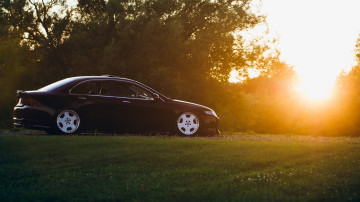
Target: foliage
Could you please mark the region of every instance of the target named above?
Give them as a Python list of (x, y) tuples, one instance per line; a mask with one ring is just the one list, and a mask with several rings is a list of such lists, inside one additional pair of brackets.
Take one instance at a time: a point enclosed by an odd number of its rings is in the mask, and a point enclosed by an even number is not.
[(329, 125), (331, 125), (331, 129), (337, 132), (341, 132), (348, 135), (359, 135), (360, 131), (360, 110), (359, 106), (360, 102), (360, 38), (358, 38), (355, 48), (357, 63), (349, 72), (342, 72), (338, 77), (336, 84), (336, 89), (333, 108), (331, 110), (332, 113), (329, 119)]
[[(262, 54), (270, 48), (264, 44), (254, 43), (245, 46), (245, 39), (239, 37), (235, 38), (234, 33), (251, 28), (265, 21), (263, 17), (252, 13), (250, 7), (250, 1), (203, 1), (175, 0), (131, 1), (79, 0), (77, 5), (73, 8), (64, 0), (39, 1), (25, 0), (5, 1), (1, 6), (1, 19), (4, 23), (2, 29), (6, 33), (2, 34), (2, 41), (13, 41), (10, 48), (6, 43), (0, 43), (4, 50), (15, 57), (3, 55), (4, 59), (1, 78), (3, 83), (10, 81), (14, 84), (6, 88), (8, 96), (3, 96), (1, 100), (14, 104), (16, 89), (33, 89), (66, 77), (80, 75), (91, 75), (112, 74), (127, 77), (144, 82), (167, 95), (174, 98), (179, 98), (197, 102), (216, 108), (226, 102), (228, 98), (218, 102), (217, 98), (223, 97), (222, 90), (227, 88), (230, 71), (245, 69), (258, 62), (257, 69), (266, 69), (267, 65)], [(3, 109), (7, 117), (10, 117), (11, 104), (7, 104)]]
[(341, 122), (342, 124), (341, 126), (337, 126), (337, 130), (341, 130), (348, 134), (360, 134), (360, 112), (359, 108), (360, 88), (359, 89), (360, 84), (359, 80), (360, 72), (360, 66), (358, 65), (353, 67), (351, 71), (347, 74), (343, 72), (338, 78), (337, 83), (337, 94), (339, 95), (336, 100), (336, 104), (337, 104), (335, 109), (336, 113), (336, 117), (334, 117), (334, 122)]
[[(284, 133), (338, 135), (355, 135), (360, 132), (358, 103), (360, 91), (358, 87), (359, 68), (355, 67), (351, 73), (339, 77), (337, 97), (327, 103), (316, 105), (308, 105), (294, 90), (297, 78), (293, 68), (280, 60), (278, 51), (273, 48), (274, 42), (255, 39), (250, 41), (240, 33), (251, 29), (265, 22), (265, 17), (254, 14), (250, 0), (231, 1), (177, 0), (79, 0), (76, 5), (71, 5), (73, 1), (59, 0), (42, 1), (30, 0), (0, 0), (0, 85), (6, 88), (0, 88), (0, 128), (11, 128), (11, 111), (16, 99), (16, 89), (31, 90), (70, 76), (112, 74), (141, 81), (170, 97), (195, 102), (213, 108), (219, 116), (221, 130)], [(242, 82), (234, 84), (228, 81), (230, 72), (234, 70), (240, 71)], [(257, 78), (250, 78), (245, 74), (249, 68), (261, 73)]]

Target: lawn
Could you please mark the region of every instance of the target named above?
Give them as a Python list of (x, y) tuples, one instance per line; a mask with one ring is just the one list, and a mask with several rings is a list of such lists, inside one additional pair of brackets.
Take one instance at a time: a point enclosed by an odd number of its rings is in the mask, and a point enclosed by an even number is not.
[(343, 137), (335, 138), (299, 136), (280, 136), (248, 134), (227, 134), (219, 138), (184, 138), (160, 136), (127, 136), (123, 137), (115, 136), (80, 135), (76, 136), (50, 136), (34, 135), (0, 135), (0, 201), (18, 201), (22, 200), (37, 201), (107, 201), (111, 200), (122, 201), (285, 201), (360, 201), (360, 139)]

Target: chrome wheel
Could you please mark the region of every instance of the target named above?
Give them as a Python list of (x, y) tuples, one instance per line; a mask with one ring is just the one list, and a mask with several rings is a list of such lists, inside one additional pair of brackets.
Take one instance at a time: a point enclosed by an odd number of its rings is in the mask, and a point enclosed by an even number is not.
[(80, 119), (78, 114), (74, 111), (70, 110), (64, 110), (58, 114), (57, 119), (56, 118), (57, 125), (60, 131), (64, 133), (72, 133), (76, 131), (79, 127), (80, 123)]
[(184, 135), (191, 135), (195, 134), (198, 130), (200, 125), (199, 120), (195, 114), (188, 112), (184, 112), (186, 113), (181, 114), (177, 120), (177, 126), (180, 132)]

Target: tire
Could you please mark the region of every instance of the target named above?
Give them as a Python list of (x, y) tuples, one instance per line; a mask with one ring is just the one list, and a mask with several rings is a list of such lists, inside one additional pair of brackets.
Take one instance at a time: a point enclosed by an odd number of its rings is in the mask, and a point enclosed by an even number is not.
[(200, 125), (200, 120), (194, 113), (188, 112), (184, 112), (178, 116), (176, 123), (176, 128), (178, 133), (185, 136), (192, 136), (196, 135), (199, 131)]
[(56, 127), (59, 132), (60, 133), (67, 134), (71, 134), (77, 132), (79, 128), (80, 124), (80, 118), (78, 114), (75, 111), (71, 110), (64, 110), (59, 113), (58, 114), (56, 118)]

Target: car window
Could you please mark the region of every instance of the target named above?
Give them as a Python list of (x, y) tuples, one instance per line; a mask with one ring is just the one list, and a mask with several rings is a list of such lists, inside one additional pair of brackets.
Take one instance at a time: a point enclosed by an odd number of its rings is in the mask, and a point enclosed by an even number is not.
[(98, 84), (99, 89), (98, 87), (99, 90), (98, 93), (100, 95), (110, 95), (110, 83), (108, 82), (101, 82), (99, 83)]
[(118, 82), (114, 82), (116, 83), (113, 83), (114, 91), (114, 95), (120, 97), (136, 97), (136, 91), (135, 91), (130, 88), (130, 84)]
[(135, 90), (134, 91), (138, 94), (137, 95), (136, 97), (141, 98), (145, 98), (150, 99), (148, 98), (153, 98), (153, 95), (149, 92), (146, 90), (138, 86), (132, 85), (131, 88)]
[(44, 87), (39, 89), (38, 91), (51, 91), (58, 88), (63, 86), (74, 80), (73, 78), (68, 78), (61, 80), (54, 83), (48, 85)]
[(114, 95), (120, 97), (125, 97), (140, 98), (149, 99), (153, 98), (152, 94), (148, 91), (136, 85), (131, 84), (123, 82), (115, 82), (114, 85)]
[(93, 95), (110, 95), (110, 85), (108, 82), (104, 82), (88, 81), (90, 82), (85, 82), (77, 86), (71, 90), (71, 93), (74, 94)]

